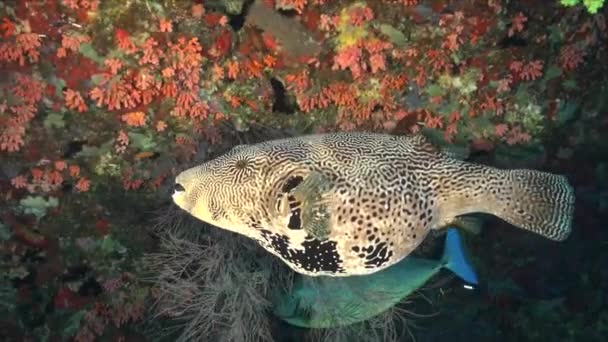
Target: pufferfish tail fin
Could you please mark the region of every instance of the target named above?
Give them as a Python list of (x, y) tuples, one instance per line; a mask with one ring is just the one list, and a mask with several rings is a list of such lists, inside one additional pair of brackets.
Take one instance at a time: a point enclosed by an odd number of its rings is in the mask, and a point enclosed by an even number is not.
[(478, 283), (478, 278), (473, 268), (466, 258), (461, 239), (458, 230), (454, 228), (448, 228), (446, 235), (445, 245), (442, 260), (443, 267), (444, 267), (455, 273), (461, 279), (470, 284), (477, 285)]
[(575, 196), (574, 191), (564, 176), (539, 171), (519, 169), (520, 170), (503, 170), (503, 180), (498, 188), (490, 190), (495, 198), (494, 214), (504, 220), (520, 228), (531, 231), (553, 240), (562, 241), (568, 237), (571, 231), (574, 209)]

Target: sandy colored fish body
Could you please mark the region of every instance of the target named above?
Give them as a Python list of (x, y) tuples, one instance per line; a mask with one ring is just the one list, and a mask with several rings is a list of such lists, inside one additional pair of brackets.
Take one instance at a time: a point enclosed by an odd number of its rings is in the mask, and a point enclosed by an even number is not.
[(574, 200), (573, 192), (565, 177), (531, 170), (503, 170), (454, 159), (440, 152), (421, 135), (402, 136), (368, 133), (332, 133), (276, 140), (253, 145), (241, 145), (222, 156), (177, 175), (173, 199), (177, 205), (202, 221), (252, 238), (270, 252), (279, 257), (297, 272), (308, 275), (348, 276), (374, 273), (398, 262), (414, 250), (432, 229), (444, 228), (461, 215), (477, 212), (493, 214), (517, 226), (556, 240), (564, 240), (570, 232)]

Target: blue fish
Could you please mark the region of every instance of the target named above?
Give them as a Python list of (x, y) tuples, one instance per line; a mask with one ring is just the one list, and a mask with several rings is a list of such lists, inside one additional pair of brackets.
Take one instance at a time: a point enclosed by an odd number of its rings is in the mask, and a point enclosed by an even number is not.
[(276, 300), (274, 304), (274, 314), (291, 325), (309, 328), (330, 328), (348, 325), (367, 320), (391, 308), (423, 285), (443, 268), (450, 270), (467, 283), (474, 285), (478, 283), (477, 275), (466, 258), (462, 246), (461, 237), (456, 229), (451, 228), (447, 230), (443, 255), (440, 260), (431, 260), (409, 256), (398, 263), (383, 270), (370, 275), (344, 277), (340, 278), (323, 276), (319, 277), (312, 277), (301, 275), (298, 279), (291, 293)]

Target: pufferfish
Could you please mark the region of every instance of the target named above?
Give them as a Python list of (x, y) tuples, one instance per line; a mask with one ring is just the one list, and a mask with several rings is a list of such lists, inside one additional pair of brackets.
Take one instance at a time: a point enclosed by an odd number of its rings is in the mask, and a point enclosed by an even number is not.
[(173, 198), (175, 204), (196, 218), (217, 227), (244, 235), (256, 241), (265, 249), (281, 259), (296, 272), (311, 276), (344, 276), (372, 274), (397, 263), (417, 248), (431, 230), (445, 228), (463, 216), (474, 212), (492, 214), (518, 227), (557, 241), (565, 240), (570, 234), (574, 207), (574, 191), (564, 176), (526, 169), (505, 170), (463, 161), (442, 152), (422, 135), (403, 136), (358, 132), (311, 135), (275, 140), (249, 145), (238, 145), (224, 155), (182, 172), (176, 177)]

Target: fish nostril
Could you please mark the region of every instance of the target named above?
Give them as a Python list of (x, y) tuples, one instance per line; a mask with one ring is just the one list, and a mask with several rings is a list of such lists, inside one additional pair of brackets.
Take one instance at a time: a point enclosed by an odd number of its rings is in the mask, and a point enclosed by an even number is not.
[(181, 184), (177, 183), (176, 183), (174, 187), (174, 191), (177, 192), (181, 192), (185, 191), (185, 189)]

